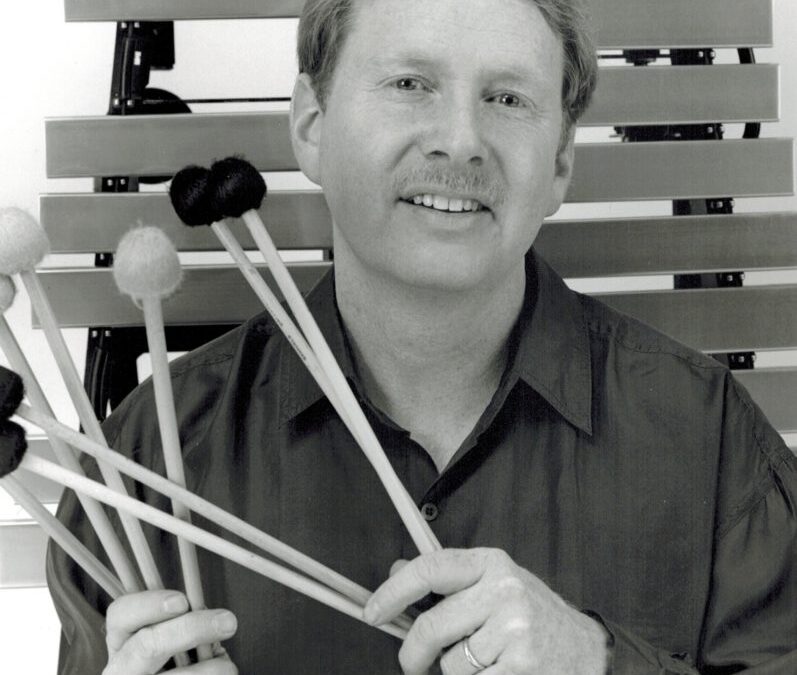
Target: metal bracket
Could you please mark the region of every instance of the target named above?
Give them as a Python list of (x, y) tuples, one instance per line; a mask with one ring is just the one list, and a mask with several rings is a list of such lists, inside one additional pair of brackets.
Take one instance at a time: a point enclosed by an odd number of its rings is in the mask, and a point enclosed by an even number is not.
[(632, 49), (630, 50), (623, 50), (622, 54), (624, 59), (635, 66), (646, 66), (662, 57), (662, 51), (658, 49)]
[[(137, 359), (148, 351), (145, 327), (91, 327), (89, 331), (84, 382), (97, 417), (102, 420), (138, 385)], [(230, 331), (235, 326), (223, 324), (200, 326), (166, 326), (166, 339), (170, 351), (180, 352), (192, 350)]]
[(119, 22), (117, 26), (109, 114), (119, 114), (134, 113), (141, 105), (152, 69), (169, 70), (175, 65), (174, 36), (173, 22)]
[[(173, 22), (145, 22), (125, 21), (117, 24), (112, 80), (108, 115), (140, 114), (146, 112), (143, 104), (151, 69), (172, 69), (175, 60)], [(147, 347), (143, 329), (112, 328), (99, 326), (89, 328), (87, 341), (84, 383), (97, 417), (104, 420), (110, 406), (115, 407), (138, 382), (136, 360)], [(94, 191), (110, 193), (136, 192), (139, 188), (139, 178), (134, 176), (107, 176), (95, 178)], [(95, 267), (112, 267), (114, 255), (109, 252), (96, 252)]]

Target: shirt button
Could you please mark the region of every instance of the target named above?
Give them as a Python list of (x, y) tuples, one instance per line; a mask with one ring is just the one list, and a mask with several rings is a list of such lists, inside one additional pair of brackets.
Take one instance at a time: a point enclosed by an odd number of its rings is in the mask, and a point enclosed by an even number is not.
[(435, 504), (431, 503), (425, 503), (421, 508), (421, 513), (425, 520), (429, 522), (433, 521), (438, 517), (439, 513), (439, 509)]

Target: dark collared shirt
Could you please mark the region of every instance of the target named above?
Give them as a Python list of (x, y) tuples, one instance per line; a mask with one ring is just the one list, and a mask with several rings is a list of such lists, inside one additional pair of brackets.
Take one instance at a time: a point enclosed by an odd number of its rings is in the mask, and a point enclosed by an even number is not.
[[(501, 547), (575, 606), (598, 612), (614, 635), (614, 673), (624, 673), (793, 673), (797, 672), (797, 610), (795, 606), (795, 512), (797, 505), (797, 461), (725, 367), (570, 289), (540, 258), (529, 255), (526, 302), (511, 339), (509, 363), (492, 401), (442, 474), (411, 436), (363, 399), (366, 412), (393, 465), (445, 547)], [(377, 588), (394, 560), (417, 554), (368, 462), (299, 360), (268, 318), (260, 315), (226, 336), (179, 360), (172, 368), (189, 488), (367, 587)], [(208, 606), (229, 608), (239, 617), (239, 632), (226, 646), (243, 674), (398, 673), (396, 640), (215, 556), (199, 552)], [(105, 662), (102, 615), (108, 600), (58, 552), (51, 550), (48, 568), (51, 590), (65, 630), (60, 673), (98, 674)], [(130, 396), (105, 425), (111, 444), (162, 472), (151, 386), (145, 384)], [(310, 295), (310, 306), (342, 367), (357, 389), (359, 384), (335, 306), (333, 277), (329, 274)], [(181, 587), (173, 538), (150, 532), (168, 586)], [(59, 515), (94, 548), (98, 545), (71, 497), (64, 498)], [(140, 490), (140, 497), (166, 508), (166, 502)]]

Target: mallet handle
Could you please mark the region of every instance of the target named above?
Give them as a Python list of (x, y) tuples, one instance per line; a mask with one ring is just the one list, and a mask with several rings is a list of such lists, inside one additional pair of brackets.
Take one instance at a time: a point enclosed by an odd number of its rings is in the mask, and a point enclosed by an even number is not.
[(300, 327), (346, 409), (357, 432), (355, 436), (378, 475), (410, 535), (421, 553), (427, 553), (441, 549), (441, 545), (396, 474), (357, 401), (302, 296), (281, 258), (258, 213), (254, 210), (248, 210), (241, 216), (264, 257), (274, 278), (285, 297)]
[(262, 277), (224, 221), (212, 223), (211, 228), (234, 261), (256, 295), (325, 394), (339, 414), (348, 428), (353, 429), (347, 413), (320, 363), (304, 337)]
[(125, 589), (109, 570), (56, 518), (22, 485), (14, 475), (10, 474), (0, 480), (0, 484), (28, 513), (33, 519), (37, 521), (47, 535), (51, 538), (102, 588), (114, 599), (125, 593)]
[[(157, 416), (161, 437), (166, 474), (170, 481), (185, 489), (186, 484), (181, 447), (169, 367), (161, 302), (159, 298), (148, 297), (140, 299), (144, 315), (148, 346), (152, 364), (152, 375), (156, 404)], [(206, 608), (195, 545), (178, 536), (178, 548), (187, 598), (192, 609), (199, 610)], [(181, 502), (172, 499), (172, 511), (174, 516), (187, 523), (191, 522), (190, 510)], [(204, 644), (197, 647), (199, 661), (206, 661), (213, 658), (213, 651), (211, 645)]]
[[(120, 454), (93, 441), (84, 435), (23, 404), (17, 409), (17, 415), (54, 436), (61, 437), (63, 441), (96, 459), (106, 461), (128, 476), (160, 493), (183, 503), (194, 512), (213, 522), (246, 541), (342, 594), (363, 607), (371, 596), (370, 591), (225, 510)], [(409, 618), (403, 615), (395, 620), (396, 625), (408, 630), (412, 623)]]
[[(95, 499), (120, 510), (125, 510), (137, 518), (163, 530), (191, 541), (195, 544), (316, 600), (356, 619), (364, 622), (360, 606), (336, 592), (298, 573), (282, 567), (230, 542), (146, 504), (116, 492), (97, 482), (78, 475), (44, 459), (28, 454), (22, 460), (20, 467), (61, 484), (74, 490), (87, 493)], [(389, 634), (402, 639), (406, 638), (406, 632), (389, 623), (378, 628)]]
[[(35, 272), (28, 270), (19, 274), (28, 292), (32, 305), (38, 316), (46, 338), (76, 409), (80, 420), (88, 436), (107, 446), (106, 440), (62, 336), (48, 299), (39, 279)], [(163, 589), (163, 583), (150, 549), (139, 522), (125, 513), (120, 513), (120, 518), (134, 555), (141, 571), (147, 588), (151, 590)], [(105, 483), (115, 491), (126, 494), (126, 489), (119, 474), (113, 468), (100, 463), (99, 467)]]
[[(77, 495), (84, 510), (106, 552), (113, 567), (120, 578), (127, 593), (142, 590), (136, 573), (113, 528), (107, 514), (99, 503), (82, 495)], [(12, 331), (4, 316), (0, 316), (0, 347), (7, 357), (12, 368), (19, 373), (23, 380), (28, 398), (32, 404), (49, 416), (54, 417), (51, 407)], [(49, 441), (57, 460), (64, 466), (77, 473), (84, 474), (82, 467), (69, 446), (54, 435), (48, 435)]]

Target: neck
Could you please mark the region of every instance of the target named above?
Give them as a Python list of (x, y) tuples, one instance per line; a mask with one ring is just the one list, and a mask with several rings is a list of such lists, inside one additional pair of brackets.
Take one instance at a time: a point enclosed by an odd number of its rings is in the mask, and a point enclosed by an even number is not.
[(525, 290), (525, 271), (523, 261), (498, 287), (482, 287), (457, 291), (411, 287), (364, 268), (345, 246), (336, 246), (336, 287), (338, 306), (352, 345), (357, 371), (369, 398), (426, 449), (441, 469), (470, 432), (495, 392), (506, 364), (507, 340), (519, 314)]

